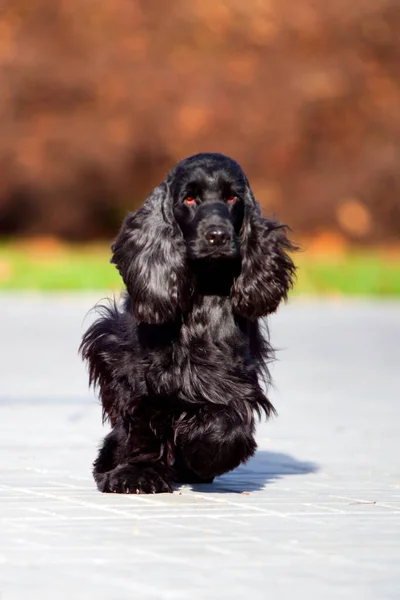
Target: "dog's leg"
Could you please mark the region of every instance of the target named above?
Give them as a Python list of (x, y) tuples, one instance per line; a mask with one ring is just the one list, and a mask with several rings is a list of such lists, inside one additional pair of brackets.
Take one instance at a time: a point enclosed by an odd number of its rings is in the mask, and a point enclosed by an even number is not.
[(226, 406), (222, 407), (214, 406), (203, 408), (198, 414), (179, 421), (176, 426), (176, 443), (184, 468), (178, 469), (178, 474), (181, 473), (181, 477), (193, 473), (202, 481), (211, 481), (214, 477), (234, 469), (253, 455), (257, 447), (254, 437), (254, 419), (251, 411), (247, 406), (234, 407)]
[(127, 493), (155, 493), (172, 492), (173, 470), (160, 458), (144, 451), (132, 457), (129, 449), (128, 436), (121, 425), (116, 425), (111, 432), (105, 439), (94, 464), (93, 473), (98, 489), (102, 492)]
[(186, 463), (184, 458), (181, 452), (180, 453), (178, 448), (176, 459), (174, 464), (174, 468), (176, 473), (176, 481), (179, 483), (199, 484), (213, 483), (214, 477), (203, 478), (190, 469)]

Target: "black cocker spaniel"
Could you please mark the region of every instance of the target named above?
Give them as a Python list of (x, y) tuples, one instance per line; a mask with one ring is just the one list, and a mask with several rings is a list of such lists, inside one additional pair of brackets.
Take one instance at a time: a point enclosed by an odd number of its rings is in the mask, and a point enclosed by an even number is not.
[(94, 465), (94, 477), (100, 492), (145, 493), (172, 492), (174, 482), (211, 482), (213, 478), (233, 469), (253, 455), (256, 449), (254, 414), (270, 416), (275, 410), (260, 387), (260, 380), (268, 380), (267, 364), (274, 354), (260, 328), (259, 318), (274, 312), (287, 294), (293, 282), (295, 267), (288, 253), (295, 248), (288, 239), (283, 225), (263, 217), (244, 173), (235, 161), (221, 154), (205, 153), (187, 158), (179, 163), (150, 195), (139, 210), (128, 215), (112, 248), (112, 261), (117, 267), (127, 288), (122, 304), (101, 307), (101, 316), (85, 333), (81, 346), (82, 357), (89, 363), (90, 383), (98, 386), (103, 408), (103, 417), (111, 422), (112, 430), (105, 439)]

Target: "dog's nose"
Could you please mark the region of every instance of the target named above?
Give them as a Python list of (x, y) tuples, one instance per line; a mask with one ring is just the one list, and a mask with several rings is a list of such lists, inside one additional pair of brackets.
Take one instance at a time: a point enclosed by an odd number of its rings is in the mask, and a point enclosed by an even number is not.
[(227, 229), (219, 226), (215, 226), (206, 230), (205, 237), (209, 244), (216, 246), (222, 246), (226, 244), (230, 239), (230, 234)]

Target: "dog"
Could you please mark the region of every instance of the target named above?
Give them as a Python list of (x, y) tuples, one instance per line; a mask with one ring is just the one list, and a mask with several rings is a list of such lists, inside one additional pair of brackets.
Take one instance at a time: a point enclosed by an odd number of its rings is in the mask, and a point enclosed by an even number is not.
[(109, 420), (112, 429), (105, 439), (93, 467), (94, 478), (100, 492), (131, 493), (155, 493), (172, 492), (175, 483), (206, 483), (246, 462), (255, 452), (255, 416), (271, 416), (275, 411), (260, 385), (269, 382), (268, 364), (274, 353), (261, 328), (260, 319), (273, 313), (287, 296), (295, 278), (295, 266), (290, 255), (295, 248), (288, 238), (286, 226), (262, 216), (246, 176), (237, 162), (221, 153), (201, 153), (182, 160), (150, 194), (140, 209), (128, 215), (111, 249), (112, 258), (127, 288), (121, 301), (99, 307), (100, 316), (83, 336), (80, 351), (89, 368), (90, 384), (98, 388), (103, 410), (103, 420)]

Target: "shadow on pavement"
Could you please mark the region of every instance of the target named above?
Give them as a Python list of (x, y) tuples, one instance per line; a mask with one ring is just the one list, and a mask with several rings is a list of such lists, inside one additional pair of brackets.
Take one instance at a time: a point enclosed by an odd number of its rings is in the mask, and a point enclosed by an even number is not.
[(299, 476), (317, 472), (319, 468), (317, 464), (309, 461), (301, 461), (287, 454), (262, 450), (258, 450), (256, 454), (248, 463), (227, 474), (220, 477), (216, 478), (212, 484), (194, 484), (190, 485), (191, 489), (198, 492), (227, 493), (238, 493), (258, 491), (274, 481), (294, 475)]

